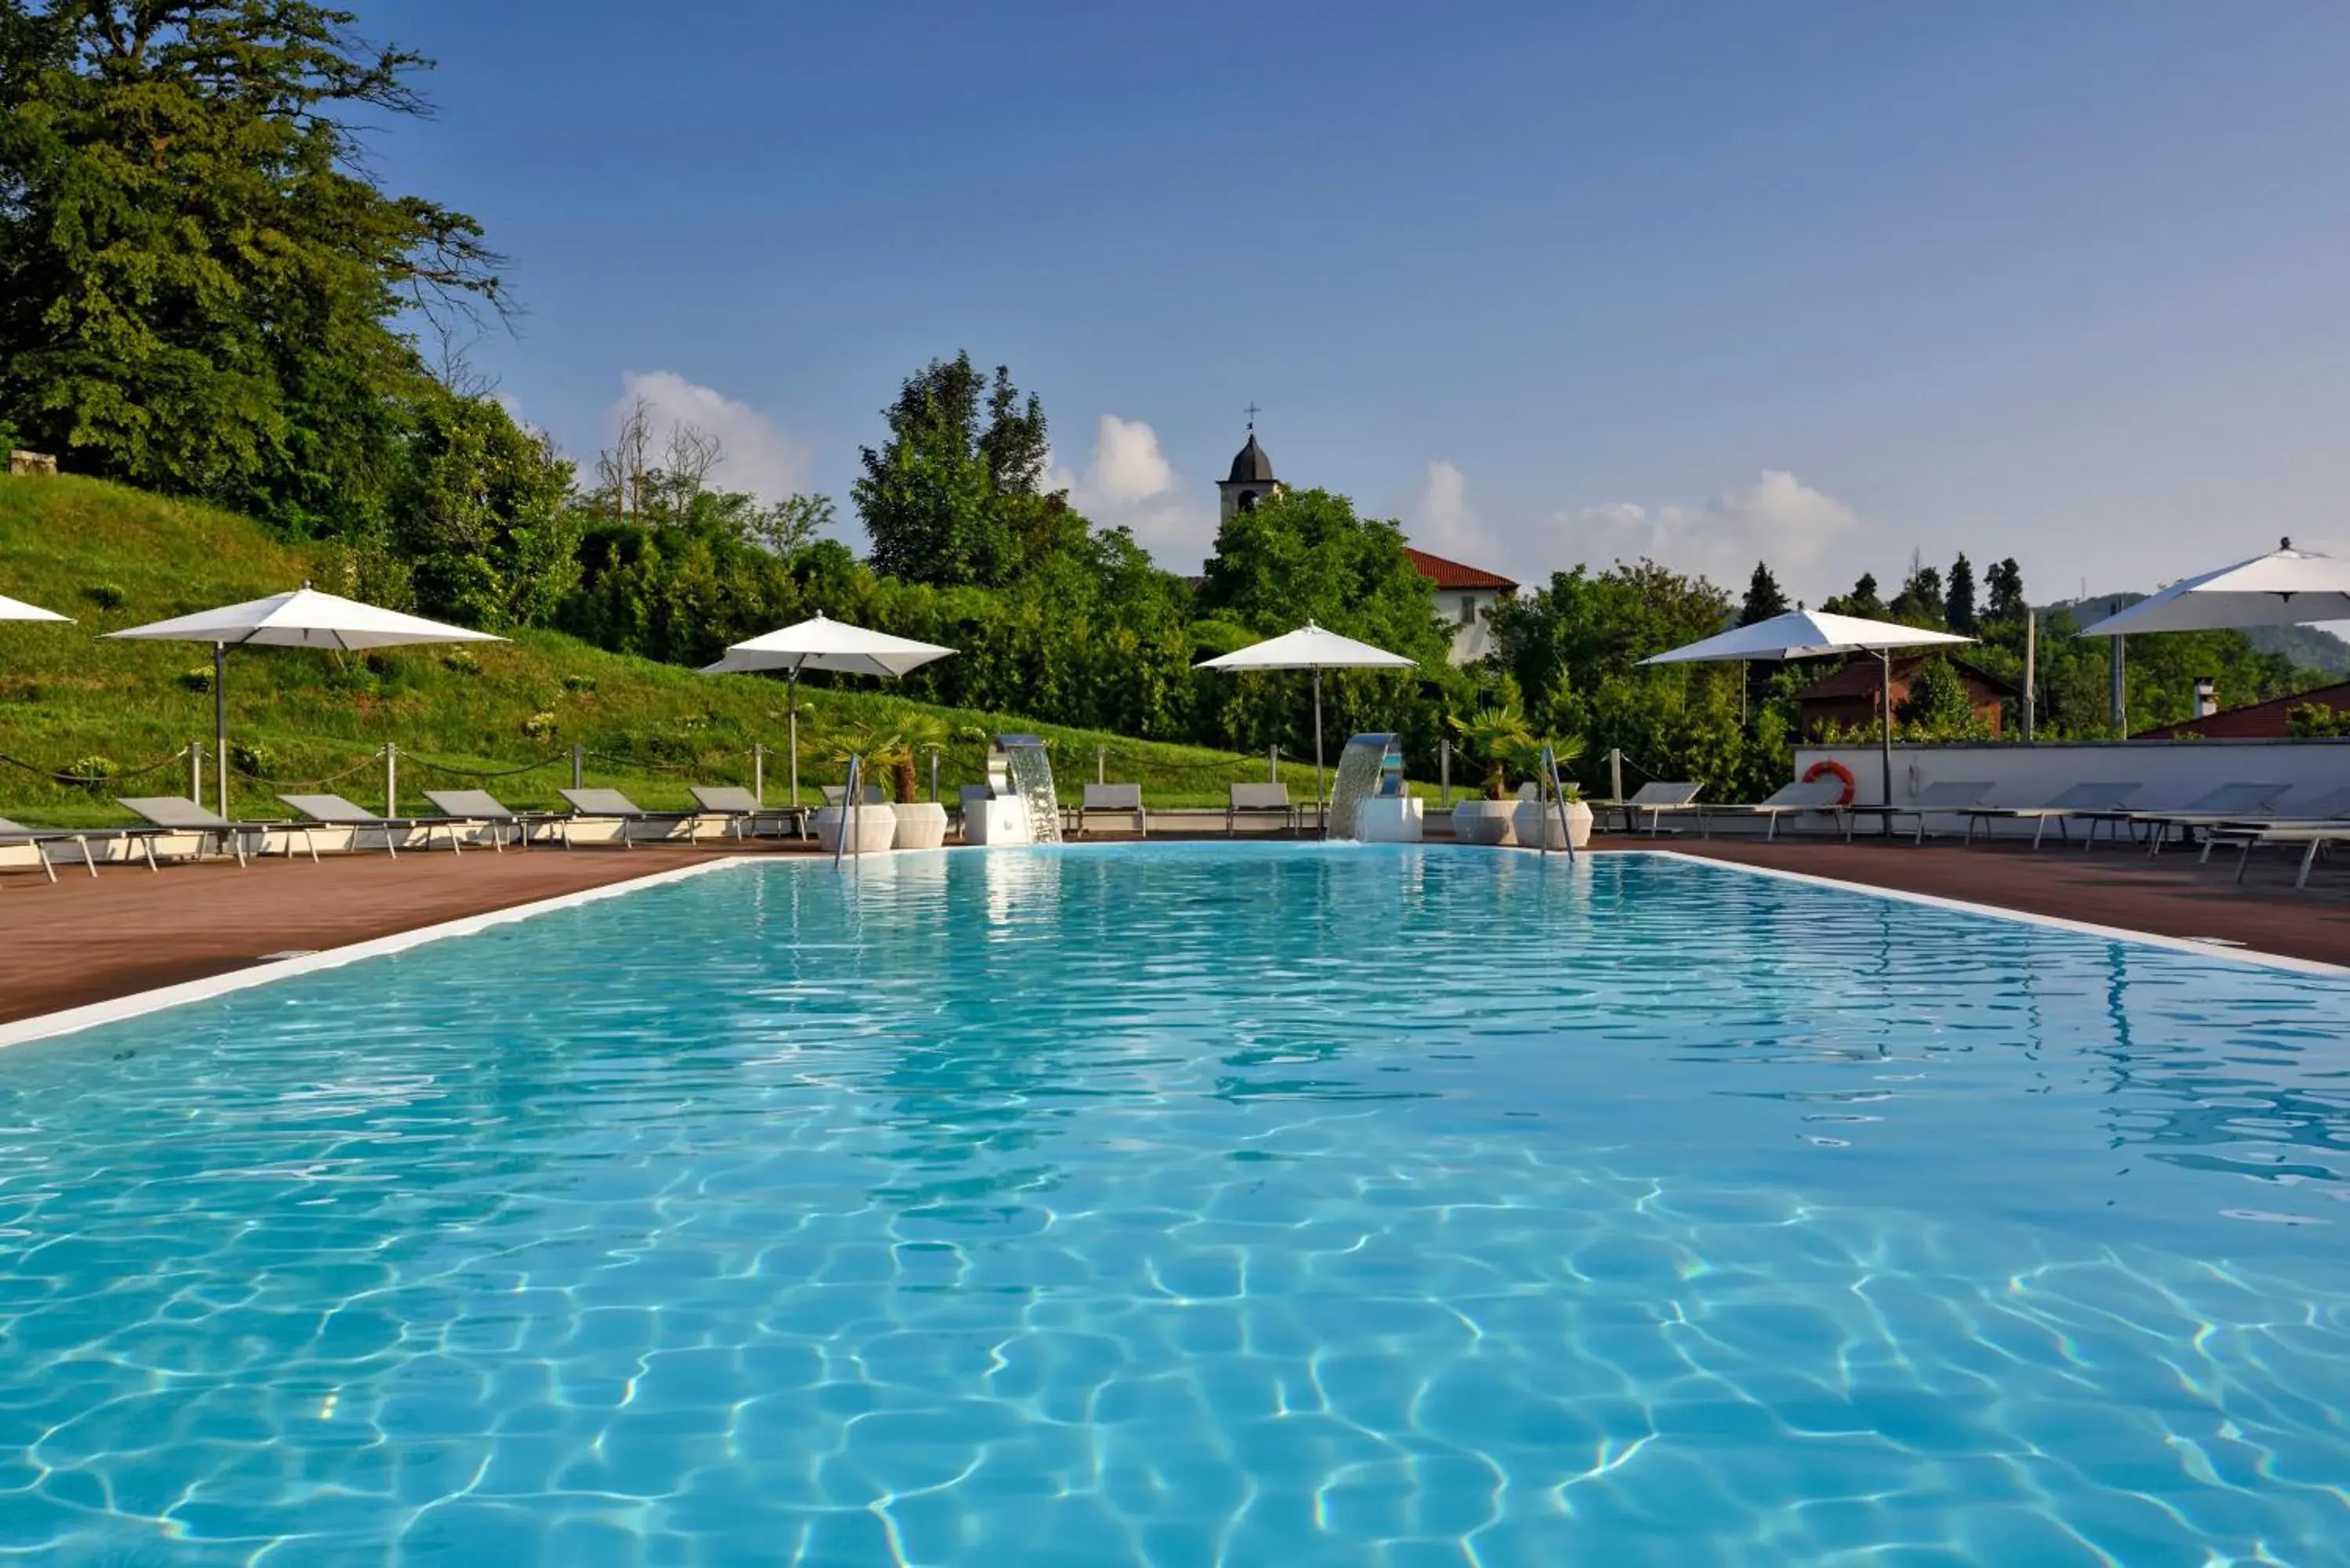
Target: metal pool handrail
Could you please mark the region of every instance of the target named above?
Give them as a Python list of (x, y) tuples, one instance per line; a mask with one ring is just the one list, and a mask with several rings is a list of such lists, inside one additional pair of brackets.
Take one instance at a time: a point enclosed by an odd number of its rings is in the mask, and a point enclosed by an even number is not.
[[(1539, 766), (1549, 786), (1560, 826), (1561, 838), (1571, 865), (1575, 861), (1576, 852), (1572, 838), (1566, 805), (1554, 747), (1546, 742), (1542, 748)], [(1550, 852), (1547, 832), (1543, 836), (1542, 851), (1546, 855)]]

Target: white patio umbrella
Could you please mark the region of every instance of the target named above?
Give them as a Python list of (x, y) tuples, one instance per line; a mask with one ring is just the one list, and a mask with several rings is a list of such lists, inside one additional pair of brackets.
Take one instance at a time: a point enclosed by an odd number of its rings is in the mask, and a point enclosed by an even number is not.
[(0, 594), (0, 620), (64, 622), (70, 621), (69, 618)]
[(429, 620), (315, 590), (306, 583), (297, 590), (107, 634), (108, 639), (184, 640), (212, 643), (213, 649), (218, 811), (227, 815), (224, 676), (226, 649), (239, 646), (285, 646), (354, 650), (401, 645), (505, 640), (493, 634)]
[(2083, 629), (2081, 637), (2121, 636), (2133, 633), (2234, 628), (2350, 619), (2350, 559), (2295, 549), (2288, 537), (2273, 552), (2180, 581)]
[(723, 659), (700, 670), (704, 674), (783, 671), (786, 674), (791, 805), (797, 806), (796, 679), (803, 670), (895, 678), (958, 650), (828, 620), (821, 615), (731, 646)]
[(1731, 630), (1640, 661), (1644, 666), (1679, 662), (1785, 660), (1857, 652), (1874, 653), (1881, 663), (1881, 753), (1885, 805), (1892, 805), (1890, 649), (1964, 644), (1974, 640), (1967, 637), (1835, 614), (1797, 610)]
[(1309, 621), (1300, 629), (1201, 662), (1193, 667), (1231, 672), (1305, 669), (1313, 672), (1314, 718), (1317, 818), (1324, 813), (1321, 673), (1324, 669), (1417, 669), (1415, 660), (1328, 631)]

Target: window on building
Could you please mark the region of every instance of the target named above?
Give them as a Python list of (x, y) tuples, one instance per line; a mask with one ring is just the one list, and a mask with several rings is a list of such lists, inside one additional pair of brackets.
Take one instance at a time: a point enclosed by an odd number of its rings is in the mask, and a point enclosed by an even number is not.
[(1477, 600), (1473, 595), (1462, 595), (1459, 602), (1459, 617), (1460, 624), (1466, 626), (1474, 624), (1477, 617)]

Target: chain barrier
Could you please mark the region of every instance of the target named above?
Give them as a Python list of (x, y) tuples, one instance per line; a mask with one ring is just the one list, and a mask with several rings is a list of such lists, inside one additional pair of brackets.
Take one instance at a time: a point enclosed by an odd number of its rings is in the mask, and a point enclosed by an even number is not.
[(183, 750), (171, 753), (157, 761), (131, 769), (111, 770), (101, 774), (82, 774), (48, 769), (1, 753), (0, 762), (60, 784), (74, 787), (88, 787), (140, 777), (168, 766), (185, 765), (188, 753)]
[(289, 779), (276, 778), (252, 772), (230, 758), (230, 770), (238, 776), (253, 783), (274, 788), (287, 786), (321, 785), (342, 781), (371, 768), (384, 757), (384, 750), (379, 749), (350, 767), (316, 778)]
[(513, 767), (488, 770), (467, 768), (438, 762), (403, 751), (399, 756), (403, 768), (412, 768), (460, 777), (488, 779), (509, 777), (567, 762), (571, 754), (567, 752), (556, 753), (537, 761)]

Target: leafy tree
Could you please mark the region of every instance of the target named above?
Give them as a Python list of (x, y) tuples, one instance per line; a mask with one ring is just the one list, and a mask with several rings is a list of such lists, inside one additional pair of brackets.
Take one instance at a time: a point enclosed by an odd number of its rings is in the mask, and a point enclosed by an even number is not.
[(1553, 576), (1549, 583), (1526, 598), (1499, 602), (1490, 617), (1498, 659), (1527, 694), (1590, 689), (1609, 676), (1679, 679), (1673, 670), (1636, 670), (1639, 659), (1720, 632), (1731, 618), (1728, 594), (1701, 577), (1682, 576), (1646, 559), (1595, 574), (1583, 566)]
[(1034, 394), (1023, 400), (1003, 367), (998, 367), (992, 389), (964, 352), (951, 360), (936, 360), (905, 381), (896, 400), (883, 411), (890, 434), (880, 449), (862, 448), (863, 472), (852, 491), (871, 543), (871, 558), (878, 572), (917, 583), (1001, 585), (1087, 532), (1062, 496), (1044, 494), (1041, 486), (1048, 454), (1046, 421)]
[(1233, 516), (1221, 527), (1197, 601), (1201, 611), (1263, 635), (1288, 632), (1309, 619), (1331, 630), (1373, 643), (1434, 669), (1447, 662), (1450, 639), (1437, 619), (1431, 586), (1411, 565), (1400, 527), (1395, 521), (1358, 517), (1347, 498), (1317, 488), (1284, 492)]
[(1976, 608), (1976, 586), (1971, 564), (1964, 554), (1960, 553), (1952, 565), (1942, 605), (1944, 621), (1950, 631), (1972, 637), (1980, 629)]
[(419, 405), (404, 476), (393, 498), (392, 543), (410, 560), (417, 600), (427, 612), (479, 627), (504, 629), (548, 622), (578, 577), (579, 520), (567, 505), (574, 467), (557, 454), (546, 436), (523, 428), (494, 400), (442, 393)]
[(1980, 739), (1988, 732), (1975, 711), (1961, 675), (1948, 659), (1929, 656), (1918, 664), (1908, 678), (1907, 695), (1895, 706), (1894, 717), (1909, 739)]
[(1937, 568), (1915, 563), (1900, 593), (1887, 608), (1887, 618), (1896, 622), (1926, 629), (1944, 629), (1944, 593), (1940, 574)]
[(2011, 556), (1992, 566), (1986, 573), (1985, 583), (1988, 594), (1982, 619), (1992, 623), (2021, 622), (2027, 607), (2020, 567)]
[(497, 261), (473, 219), (427, 199), (388, 192), (366, 172), (356, 117), (424, 111), (411, 78), (430, 63), (404, 50), (359, 45), (348, 12), (306, 0), (0, 0), (0, 417), (68, 464), (151, 487), (239, 504), (305, 532), (361, 532), (376, 525), (397, 468), (407, 400), (424, 389), (421, 359), (394, 323), (408, 307), (440, 315), (498, 297)]
[(1888, 608), (1879, 596), (1879, 585), (1873, 574), (1863, 573), (1848, 594), (1824, 600), (1821, 608), (1826, 612), (1863, 618), (1883, 620), (1888, 617)]
[(1738, 619), (1739, 626), (1751, 626), (1786, 613), (1792, 607), (1765, 563), (1758, 562), (1752, 577)]

